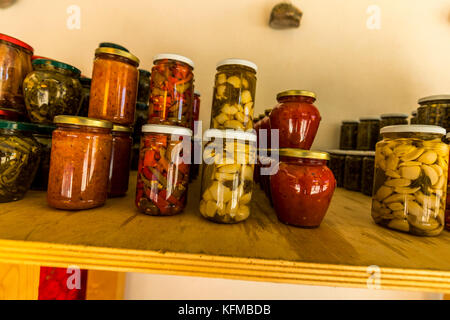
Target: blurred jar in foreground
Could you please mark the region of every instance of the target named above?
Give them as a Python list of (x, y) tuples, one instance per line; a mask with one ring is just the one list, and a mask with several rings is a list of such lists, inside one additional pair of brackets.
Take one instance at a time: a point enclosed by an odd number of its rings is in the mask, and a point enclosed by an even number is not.
[(330, 158), (328, 166), (332, 171), (337, 183), (337, 187), (344, 187), (345, 167), (345, 162), (347, 151), (341, 150), (330, 150), (328, 153), (330, 154)]

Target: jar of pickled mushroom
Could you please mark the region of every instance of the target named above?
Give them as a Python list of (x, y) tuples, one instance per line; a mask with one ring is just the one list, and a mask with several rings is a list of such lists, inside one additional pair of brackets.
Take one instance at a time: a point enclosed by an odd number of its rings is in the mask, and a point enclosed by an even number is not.
[(126, 51), (118, 49), (106, 47), (96, 48), (92, 77), (88, 117), (105, 120), (121, 125), (128, 126), (133, 125), (135, 120), (135, 109), (137, 97), (138, 80), (139, 76), (138, 73), (139, 59), (132, 54)]
[(377, 142), (379, 137), (380, 125), (380, 117), (376, 116), (361, 117), (358, 127), (357, 142), (357, 150), (371, 151), (375, 151), (375, 146)]
[(88, 116), (89, 106), (90, 97), (91, 79), (86, 77), (80, 77), (80, 82), (82, 86), (82, 96), (80, 105), (80, 109), (77, 115), (79, 116), (86, 117)]
[(82, 95), (82, 87), (79, 80), (81, 72), (76, 68), (68, 64), (52, 60), (37, 59), (33, 61), (34, 71), (28, 74), (23, 83), (24, 95), (26, 107), (29, 119), (33, 122), (43, 124), (52, 124), (55, 116), (60, 115), (76, 115), (79, 111)]
[(215, 78), (212, 111), (210, 127), (218, 129), (229, 129), (246, 130), (253, 129), (253, 117), (256, 86), (256, 78), (257, 66), (252, 62), (240, 59), (225, 59), (217, 64), (217, 72)]
[(386, 126), (397, 125), (401, 125), (408, 124), (408, 116), (410, 115), (403, 113), (387, 113), (381, 115), (380, 128), (382, 128)]
[(31, 190), (46, 191), (48, 186), (48, 181), (50, 166), (51, 151), (52, 139), (52, 133), (55, 129), (55, 126), (39, 125), (35, 125), (35, 129), (33, 131), (33, 136), (40, 145), (41, 151), (39, 166), (34, 179), (31, 185)]
[(193, 94), (194, 78), (193, 73), (194, 65), (193, 61), (186, 57), (174, 54), (160, 54), (154, 57), (154, 65), (152, 69), (151, 75), (149, 109), (149, 123), (156, 124), (174, 125), (189, 128), (191, 127), (191, 122), (193, 103)]
[(108, 185), (112, 146), (112, 138), (111, 131), (113, 124), (107, 121), (75, 116), (55, 116), (54, 121), (57, 127), (53, 132), (49, 179), (47, 195), (48, 205), (54, 208), (68, 210), (80, 210), (98, 207), (104, 204), (107, 198)]
[(383, 140), (377, 143), (375, 161), (375, 173), (374, 190), (372, 204), (372, 217), (377, 224), (393, 229), (421, 236), (435, 236), (441, 233), (444, 226), (444, 215), (447, 187), (447, 180), (449, 153), (449, 147), (441, 140), (445, 133), (445, 129), (436, 126), (420, 125), (400, 125), (386, 127), (381, 129)]
[(25, 106), (22, 87), (25, 77), (32, 71), (31, 58), (33, 54), (33, 48), (27, 44), (17, 39), (0, 33), (0, 107), (4, 108), (13, 109), (21, 113), (25, 113)]
[(345, 160), (344, 182), (343, 187), (348, 190), (360, 192), (361, 188), (362, 170), (363, 160), (365, 153), (360, 151), (348, 151)]
[(23, 114), (16, 111), (17, 110), (5, 108), (0, 108), (0, 119), (3, 120), (18, 121), (22, 120), (23, 116)]
[(40, 157), (40, 145), (32, 135), (33, 125), (27, 123), (10, 121), (4, 120), (0, 120), (0, 203), (15, 201), (22, 199), (30, 187), (39, 165)]
[(139, 103), (143, 103), (147, 104), (149, 103), (150, 91), (150, 79), (151, 73), (148, 71), (143, 69), (139, 69), (139, 80), (138, 85), (137, 102)]
[(375, 155), (375, 151), (368, 151), (364, 153), (364, 155), (362, 163), (361, 186), (361, 191), (364, 195), (371, 196), (373, 195), (374, 170)]
[(358, 125), (360, 123), (356, 120), (344, 120), (341, 125), (340, 140), (340, 149), (343, 150), (354, 150), (356, 149), (357, 141)]
[(417, 110), (415, 110), (411, 112), (410, 124), (416, 124), (418, 123), (417, 114)]
[(199, 121), (200, 109), (200, 99), (201, 95), (199, 91), (195, 90), (194, 93), (193, 105), (192, 114), (191, 130), (194, 132), (195, 130), (194, 126), (196, 121)]
[(132, 132), (132, 128), (118, 125), (114, 125), (112, 129), (112, 147), (110, 168), (109, 172), (108, 193), (108, 198), (125, 196), (128, 190), (131, 160), (133, 141), (131, 136)]
[(448, 124), (449, 118), (448, 120), (447, 114), (450, 107), (450, 95), (434, 95), (419, 99), (418, 103), (420, 106), (417, 110), (418, 124), (433, 125), (440, 126), (445, 128), (449, 127)]
[(330, 156), (329, 165), (329, 167), (335, 177), (337, 183), (337, 187), (343, 187), (344, 185), (345, 169), (345, 162), (347, 151), (341, 150), (331, 150), (328, 152)]
[(299, 227), (312, 228), (319, 227), (326, 213), (330, 203), (336, 186), (336, 182), (332, 172), (327, 166), (327, 161), (329, 157), (328, 153), (289, 148), (283, 148), (279, 150), (280, 161), (278, 165), (278, 171), (270, 177), (271, 193), (275, 210), (279, 220), (286, 224)]
[(252, 194), (253, 182), (253, 172), (255, 160), (256, 146), (256, 134), (249, 132), (245, 132), (238, 130), (224, 130), (210, 129), (205, 132), (204, 139), (208, 141), (205, 146), (201, 193), (200, 212), (203, 217), (209, 220), (220, 223), (236, 223), (244, 220), (248, 218), (250, 213), (250, 203)]
[(316, 101), (316, 96), (313, 92), (302, 90), (290, 90), (279, 93), (277, 96), (278, 105), (274, 108), (270, 114), (270, 125), (271, 129), (279, 129), (279, 148), (298, 148), (306, 150), (310, 149), (318, 130), (321, 119), (320, 113), (313, 103)]
[(142, 128), (143, 135), (141, 139), (139, 163), (135, 203), (140, 212), (150, 215), (165, 216), (179, 214), (184, 210), (186, 203), (189, 178), (191, 143), (192, 130), (177, 126), (145, 124)]

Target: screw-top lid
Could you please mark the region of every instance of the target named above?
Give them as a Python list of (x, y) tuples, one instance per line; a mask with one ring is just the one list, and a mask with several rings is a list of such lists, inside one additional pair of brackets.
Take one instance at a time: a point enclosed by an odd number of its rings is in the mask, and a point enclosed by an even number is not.
[(217, 63), (216, 68), (218, 68), (225, 65), (240, 65), (248, 67), (252, 69), (256, 72), (257, 72), (257, 68), (258, 69), (256, 64), (250, 61), (242, 59), (233, 58), (229, 58), (221, 61)]
[(444, 95), (434, 95), (421, 98), (418, 100), (418, 104), (423, 104), (428, 102), (437, 101), (450, 101), (450, 95), (446, 94), (442, 94)]
[(276, 98), (277, 100), (282, 97), (291, 96), (299, 96), (310, 97), (316, 99), (316, 95), (314, 92), (306, 90), (287, 90), (277, 94)]
[(136, 56), (127, 51), (122, 50), (109, 47), (102, 47), (96, 49), (95, 54), (109, 54), (123, 57), (132, 61), (139, 65), (140, 61)]
[(346, 150), (334, 149), (330, 149), (332, 150), (328, 150), (326, 151), (330, 154), (345, 155), (351, 150)]
[(133, 129), (130, 127), (119, 125), (114, 124), (112, 130), (114, 132), (132, 132)]
[(19, 122), (15, 121), (3, 120), (0, 119), (0, 129), (6, 129), (23, 131), (27, 131), (31, 132), (35, 131), (38, 126), (35, 124), (31, 123)]
[(101, 48), (105, 47), (106, 48), (112, 48), (117, 49), (128, 52), (130, 51), (126, 48), (118, 44), (110, 42), (103, 42), (99, 44), (100, 49)]
[(68, 70), (78, 75), (82, 74), (81, 73), (81, 71), (75, 67), (71, 65), (61, 62), (53, 60), (45, 59), (37, 59), (32, 62), (33, 65), (50, 65), (59, 68), (63, 69)]
[(360, 118), (360, 121), (376, 121), (376, 120), (380, 121), (380, 117), (378, 116), (364, 116)]
[(388, 133), (409, 133), (407, 132), (416, 133), (423, 133), (436, 134), (445, 135), (447, 130), (443, 128), (438, 126), (428, 125), (395, 125), (393, 126), (389, 126), (383, 127), (380, 131), (381, 134)]
[(381, 119), (392, 118), (408, 118), (409, 116), (408, 114), (404, 113), (388, 113), (384, 114), (381, 114)]
[(195, 95), (200, 97), (201, 95), (200, 91), (196, 90), (194, 91), (194, 95)]
[(204, 134), (204, 138), (205, 140), (209, 140), (211, 138), (220, 138), (228, 140), (241, 140), (253, 142), (256, 142), (257, 138), (256, 134), (252, 131), (242, 131), (230, 129), (223, 130), (215, 129), (208, 129)]
[(63, 115), (59, 115), (54, 117), (54, 123), (57, 124), (65, 124), (74, 125), (85, 126), (112, 129), (113, 125), (113, 123), (109, 121), (90, 118), (86, 117), (72, 116)]
[(190, 59), (184, 56), (176, 54), (164, 53), (163, 54), (159, 54), (154, 57), (153, 59), (153, 63), (157, 62), (156, 61), (168, 59), (169, 60), (174, 60), (182, 62), (187, 64), (192, 67), (193, 70), (194, 68), (194, 62)]
[(31, 59), (31, 61), (33, 61), (39, 59), (54, 60), (47, 57), (34, 55), (33, 55)]
[(183, 136), (192, 136), (193, 134), (192, 130), (183, 127), (167, 125), (147, 124), (146, 124), (142, 126), (142, 132), (145, 133), (156, 133), (169, 134)]
[(301, 158), (313, 159), (324, 160), (328, 160), (331, 158), (330, 157), (329, 153), (325, 152), (317, 151), (312, 151), (295, 148), (282, 148), (280, 149), (279, 150), (279, 155), (282, 156)]
[(5, 34), (0, 33), (0, 40), (6, 41), (13, 44), (21, 47), (31, 52), (32, 54), (34, 51), (34, 50), (31, 46), (24, 42), (16, 38), (9, 36)]

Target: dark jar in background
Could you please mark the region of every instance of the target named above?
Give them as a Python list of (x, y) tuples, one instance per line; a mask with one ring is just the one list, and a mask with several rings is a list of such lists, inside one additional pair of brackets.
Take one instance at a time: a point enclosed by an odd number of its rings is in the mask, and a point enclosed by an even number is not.
[(126, 195), (128, 189), (131, 160), (133, 141), (131, 136), (132, 130), (130, 127), (114, 125), (112, 131), (112, 144), (111, 161), (109, 173), (108, 193), (108, 197), (118, 197)]
[(354, 150), (356, 149), (357, 141), (358, 125), (360, 123), (356, 120), (344, 120), (342, 122), (340, 136), (340, 149), (343, 150)]
[(374, 151), (376, 143), (378, 142), (380, 129), (380, 117), (376, 116), (361, 117), (358, 127), (357, 144), (357, 150), (370, 151)]
[(35, 125), (36, 127), (33, 132), (33, 136), (40, 145), (41, 149), (41, 158), (38, 169), (36, 173), (35, 177), (31, 186), (31, 190), (46, 191), (48, 186), (48, 179), (50, 167), (51, 150), (52, 140), (52, 132), (57, 128), (53, 126), (39, 125)]

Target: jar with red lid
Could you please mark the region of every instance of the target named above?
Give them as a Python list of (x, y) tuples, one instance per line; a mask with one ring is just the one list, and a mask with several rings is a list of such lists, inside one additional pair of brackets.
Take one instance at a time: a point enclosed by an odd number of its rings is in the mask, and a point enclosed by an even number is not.
[(193, 96), (194, 74), (193, 76), (194, 63), (188, 58), (180, 55), (172, 54), (160, 54), (154, 57), (154, 64), (151, 74), (149, 109), (149, 124), (156, 124), (173, 125), (191, 128), (191, 122), (193, 102)]
[(318, 129), (321, 119), (320, 113), (313, 103), (316, 101), (316, 96), (313, 92), (302, 90), (290, 90), (279, 93), (277, 96), (278, 105), (273, 109), (270, 115), (270, 121), (271, 129), (279, 129), (279, 148), (298, 148), (306, 150), (310, 149), (312, 145)]
[(139, 161), (135, 204), (140, 212), (150, 215), (166, 216), (181, 213), (185, 207), (187, 199), (187, 193), (189, 178), (191, 141), (192, 131), (189, 129), (176, 126), (147, 124), (142, 127), (142, 132)]
[(271, 176), (271, 192), (275, 210), (280, 221), (286, 224), (300, 227), (311, 228), (319, 227), (326, 213), (332, 198), (336, 185), (336, 181), (331, 170), (327, 167), (328, 153), (308, 151), (297, 149), (282, 148), (279, 152), (280, 159), (277, 172)]
[(132, 128), (118, 125), (114, 125), (112, 129), (112, 147), (110, 169), (109, 174), (108, 193), (108, 197), (118, 197), (123, 196), (127, 193), (128, 189), (132, 150), (133, 140), (131, 136)]
[(137, 98), (139, 71), (138, 73), (139, 59), (129, 52), (118, 49), (107, 47), (101, 47), (96, 50), (91, 83), (88, 117), (98, 119), (107, 120), (116, 124), (127, 126), (133, 125), (135, 120), (135, 110)]
[(25, 106), (22, 87), (23, 81), (28, 73), (32, 71), (31, 58), (33, 54), (33, 48), (27, 44), (17, 39), (0, 33), (0, 107), (14, 109), (21, 113), (25, 113)]

